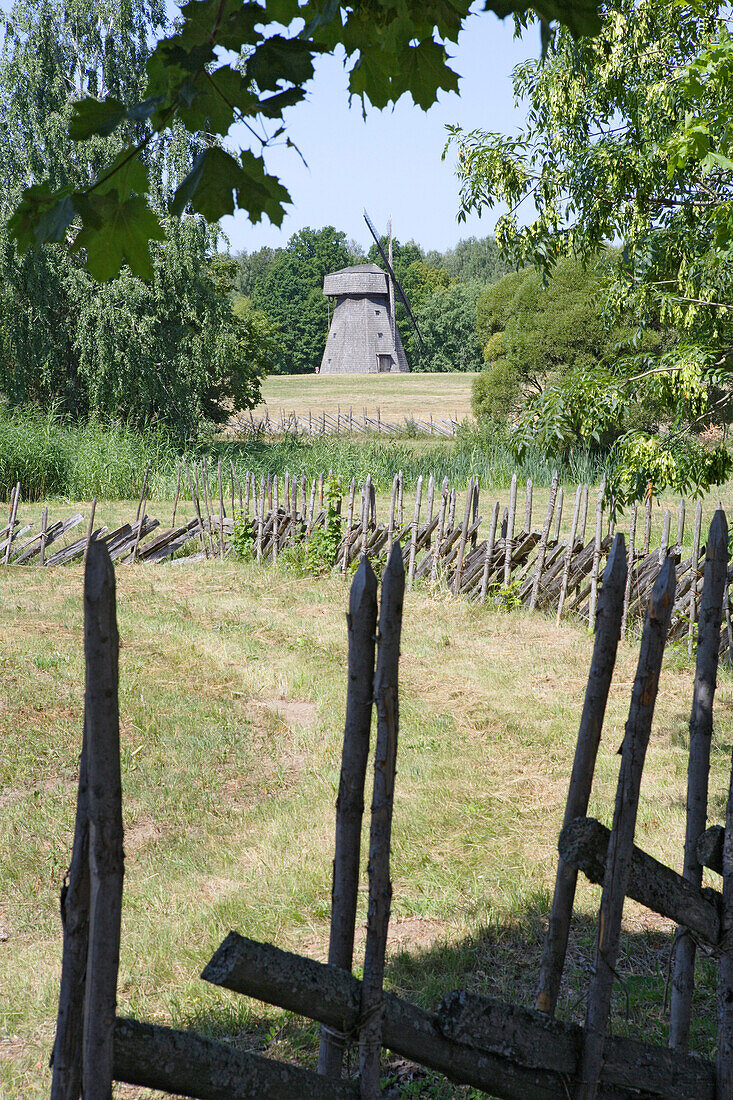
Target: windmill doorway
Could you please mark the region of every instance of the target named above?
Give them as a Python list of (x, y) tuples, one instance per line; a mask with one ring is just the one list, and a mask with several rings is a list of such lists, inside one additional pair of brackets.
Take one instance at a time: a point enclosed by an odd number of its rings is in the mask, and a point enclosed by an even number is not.
[(392, 366), (392, 356), (389, 354), (381, 354), (377, 354), (377, 368), (379, 373), (391, 372)]

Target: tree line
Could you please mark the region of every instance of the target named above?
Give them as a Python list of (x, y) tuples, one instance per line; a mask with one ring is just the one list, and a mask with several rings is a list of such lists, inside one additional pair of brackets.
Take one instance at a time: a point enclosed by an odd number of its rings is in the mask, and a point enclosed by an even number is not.
[[(238, 254), (234, 296), (237, 311), (257, 310), (272, 323), (276, 346), (268, 368), (272, 373), (287, 374), (313, 373), (319, 368), (325, 345), (332, 305), (322, 292), (324, 275), (345, 267), (368, 262), (384, 266), (375, 243), (365, 252), (357, 242), (348, 240), (343, 232), (329, 226), (318, 229), (305, 228), (292, 236), (284, 248), (265, 248)], [(411, 369), (421, 371), (478, 371), (483, 363), (476, 308), (482, 290), (508, 271), (493, 237), (464, 239), (446, 252), (426, 251), (416, 242), (393, 240), (393, 265), (420, 328), (424, 345), (419, 344), (402, 302), (396, 301), (396, 319)]]

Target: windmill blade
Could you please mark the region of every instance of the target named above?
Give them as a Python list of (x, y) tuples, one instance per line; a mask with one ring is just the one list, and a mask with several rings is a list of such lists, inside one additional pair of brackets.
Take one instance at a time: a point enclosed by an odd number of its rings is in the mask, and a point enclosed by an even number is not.
[(373, 237), (380, 254), (412, 324), (419, 341), (421, 347), (424, 351), (424, 343), (415, 317), (410, 307), (408, 300), (389, 260), (383, 248), (376, 230), (366, 210), (364, 210), (363, 215), (366, 223)]

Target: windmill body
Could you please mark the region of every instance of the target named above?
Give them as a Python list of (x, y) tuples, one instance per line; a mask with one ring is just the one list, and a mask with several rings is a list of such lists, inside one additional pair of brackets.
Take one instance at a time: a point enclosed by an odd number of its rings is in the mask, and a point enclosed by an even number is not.
[(324, 294), (335, 299), (333, 316), (320, 369), (321, 373), (349, 373), (362, 374), (410, 371), (393, 313), (394, 307), (387, 274), (375, 264), (364, 264), (342, 269), (327, 275), (324, 280)]

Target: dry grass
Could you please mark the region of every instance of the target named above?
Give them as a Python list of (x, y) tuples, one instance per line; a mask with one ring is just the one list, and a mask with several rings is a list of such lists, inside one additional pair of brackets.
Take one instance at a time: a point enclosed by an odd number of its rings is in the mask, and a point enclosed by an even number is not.
[(424, 373), (371, 375), (271, 375), (264, 380), (262, 387), (263, 400), (253, 415), (263, 415), (267, 407), (271, 417), (279, 416), (281, 410), (307, 416), (309, 408), (315, 413), (319, 411), (348, 413), (350, 406), (359, 417), (366, 406), (369, 416), (375, 416), (378, 407), (384, 421), (402, 421), (410, 416), (463, 419), (471, 415), (470, 401), (473, 373), (428, 374)]
[[(127, 856), (119, 1000), (121, 1012), (228, 1036), (244, 1047), (312, 1063), (316, 1028), (298, 1018), (207, 986), (197, 974), (230, 928), (323, 958), (327, 941), (333, 822), (343, 716), (346, 591), (338, 578), (312, 584), (278, 569), (212, 564), (195, 567), (122, 567), (117, 571), (121, 648), (122, 755)], [(561, 818), (592, 640), (575, 625), (494, 612), (416, 590), (407, 599), (402, 665), (401, 723), (393, 854), (394, 906), (388, 978), (389, 986), (425, 1005), (459, 985), (531, 1002)], [(33, 1100), (46, 1092), (59, 969), (58, 891), (69, 856), (82, 715), (81, 570), (0, 571), (0, 734), (4, 748), (0, 764), (0, 1096)], [(643, 789), (637, 842), (674, 866), (681, 865), (687, 734), (692, 677), (686, 658), (674, 649), (667, 656)], [(619, 994), (614, 1026), (662, 1039), (666, 1027), (662, 1003), (670, 940), (668, 923), (628, 904), (621, 971), (630, 998), (629, 1019)], [(591, 812), (609, 822), (636, 651), (623, 644), (609, 704)], [(596, 888), (582, 886), (562, 1007), (565, 1016), (580, 1017), (592, 951)], [(722, 820), (732, 737), (731, 680), (725, 673), (720, 682), (711, 784), (712, 818)], [(703, 964), (693, 1045), (709, 1050), (713, 1008), (711, 969)], [(406, 1074), (404, 1096), (471, 1096)]]

